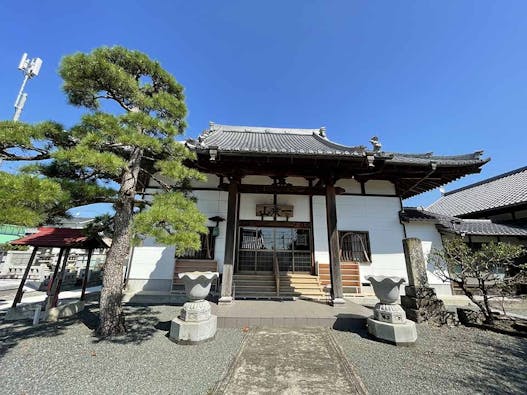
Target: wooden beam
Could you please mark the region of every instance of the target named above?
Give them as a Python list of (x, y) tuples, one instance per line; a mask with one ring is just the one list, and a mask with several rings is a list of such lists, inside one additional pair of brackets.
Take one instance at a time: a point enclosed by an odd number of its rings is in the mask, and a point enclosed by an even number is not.
[(31, 267), (35, 258), (36, 254), (38, 250), (38, 247), (34, 247), (27, 265), (20, 283), (16, 294), (12, 304), (12, 308), (15, 308), (17, 304), (21, 301), (23, 293), (23, 289)]
[(339, 244), (337, 226), (336, 197), (334, 182), (332, 181), (326, 183), (326, 209), (328, 241), (330, 263), (331, 289), (331, 294), (332, 304), (334, 305), (344, 304), (343, 294), (342, 279), (340, 267), (339, 248)]
[[(325, 196), (326, 191), (324, 187), (287, 186), (271, 185), (240, 184), (238, 187), (238, 192), (243, 193), (279, 194), (302, 195), (310, 196), (317, 195)], [(229, 191), (229, 184), (219, 184), (219, 190)], [(335, 187), (335, 193), (338, 195), (345, 193), (345, 189), (340, 187)]]
[(256, 220), (239, 220), (239, 226), (250, 227), (272, 227), (293, 228), (310, 229), (310, 222), (290, 221)]
[(228, 204), (226, 225), (225, 246), (225, 251), (223, 269), (221, 291), (221, 296), (218, 303), (231, 303), (233, 299), (232, 287), (235, 259), (237, 216), (238, 216), (239, 196), (238, 191), (239, 181), (236, 179), (231, 179), (228, 189)]
[(86, 264), (84, 276), (82, 286), (81, 296), (80, 299), (81, 301), (85, 300), (85, 293), (88, 281), (88, 276), (90, 263), (92, 258), (93, 248), (89, 248), (88, 251), (87, 263)]

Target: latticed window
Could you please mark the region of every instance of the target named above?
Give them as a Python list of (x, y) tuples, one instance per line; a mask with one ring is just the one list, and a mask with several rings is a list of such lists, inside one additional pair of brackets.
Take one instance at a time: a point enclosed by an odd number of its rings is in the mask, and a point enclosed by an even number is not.
[(371, 253), (368, 232), (350, 231), (339, 231), (339, 238), (340, 260), (344, 262), (364, 262), (371, 263)]

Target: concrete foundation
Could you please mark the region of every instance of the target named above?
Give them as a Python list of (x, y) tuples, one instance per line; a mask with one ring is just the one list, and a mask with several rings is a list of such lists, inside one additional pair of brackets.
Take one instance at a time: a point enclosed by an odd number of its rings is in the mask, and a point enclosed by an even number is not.
[(179, 343), (186, 344), (194, 344), (209, 340), (210, 340), (214, 337), (217, 330), (217, 317), (214, 315), (210, 315), (210, 317), (203, 321), (184, 321), (178, 317), (173, 319), (171, 325), (170, 333), (169, 335), (171, 339)]
[(415, 323), (408, 320), (404, 323), (396, 323), (396, 324), (378, 321), (372, 318), (368, 318), (367, 323), (369, 333), (377, 339), (399, 346), (408, 346), (414, 344), (417, 339), (417, 335)]

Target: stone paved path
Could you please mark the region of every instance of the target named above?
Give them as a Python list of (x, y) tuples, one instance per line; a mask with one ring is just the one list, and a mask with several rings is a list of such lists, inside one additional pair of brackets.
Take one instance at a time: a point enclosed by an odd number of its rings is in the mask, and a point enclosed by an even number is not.
[(329, 329), (317, 328), (257, 328), (250, 331), (244, 341), (240, 351), (223, 379), (215, 389), (214, 394), (289, 394), (366, 394), (367, 392), (362, 382), (336, 342)]

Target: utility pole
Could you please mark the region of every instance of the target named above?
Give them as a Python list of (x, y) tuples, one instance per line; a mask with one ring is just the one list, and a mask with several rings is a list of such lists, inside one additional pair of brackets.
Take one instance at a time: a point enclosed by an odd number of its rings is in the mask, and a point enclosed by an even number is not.
[(13, 121), (18, 121), (19, 119), (25, 103), (27, 99), (27, 93), (24, 92), (24, 89), (29, 79), (30, 79), (38, 75), (39, 72), (42, 65), (42, 59), (38, 58), (28, 59), (27, 53), (24, 53), (20, 61), (18, 69), (24, 72), (24, 79), (15, 102), (14, 104), (15, 110)]

